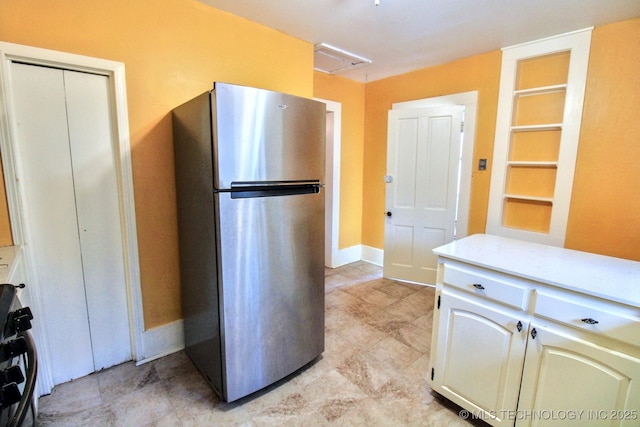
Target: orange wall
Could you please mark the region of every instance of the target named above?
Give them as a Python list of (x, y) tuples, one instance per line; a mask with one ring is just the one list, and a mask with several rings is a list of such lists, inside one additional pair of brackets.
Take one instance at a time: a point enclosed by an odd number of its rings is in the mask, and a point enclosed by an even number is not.
[(640, 17), (596, 28), (593, 32), (577, 163), (565, 247), (636, 260), (640, 261), (640, 119)]
[[(487, 158), (490, 169), (493, 151), (501, 59), (501, 51), (496, 51), (428, 68), (366, 84), (365, 133), (364, 151), (363, 226), (362, 244), (383, 249), (385, 199), (385, 190), (383, 179), (386, 169), (387, 115), (393, 103), (478, 90), (478, 111), (473, 165), (477, 164), (479, 158)], [(484, 232), (485, 227), (489, 192), (490, 170), (482, 171), (473, 170), (472, 180), (469, 227), (469, 234)]]
[[(569, 248), (640, 261), (640, 121), (636, 119), (640, 114), (640, 17), (595, 28), (592, 39), (578, 156), (565, 246)], [(479, 91), (478, 112), (474, 158), (474, 167), (479, 158), (488, 158), (491, 169), (501, 61), (500, 50), (366, 84), (363, 207), (363, 244), (383, 249), (384, 217), (384, 185), (382, 181), (386, 168), (387, 113), (392, 103), (475, 90)], [(485, 230), (489, 191), (490, 171), (480, 172), (473, 170), (469, 233), (481, 233)]]
[(51, 3), (17, 0), (1, 0), (0, 5), (0, 40), (123, 62), (126, 69), (128, 105), (145, 327), (149, 328), (181, 319), (176, 214), (170, 109), (211, 88), (214, 80), (272, 89), (308, 97), (313, 97), (313, 46), (279, 32), (206, 6), (193, 0), (61, 0)]
[(340, 184), (340, 215), (339, 250), (360, 244), (362, 240), (362, 186), (364, 127), (365, 84), (336, 76), (314, 72), (314, 97), (341, 103), (342, 113)]

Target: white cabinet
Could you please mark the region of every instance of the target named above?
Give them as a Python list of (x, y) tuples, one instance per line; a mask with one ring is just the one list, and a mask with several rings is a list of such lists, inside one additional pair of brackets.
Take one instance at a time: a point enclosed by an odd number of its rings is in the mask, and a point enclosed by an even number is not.
[(523, 365), (528, 325), (512, 314), (443, 291), (441, 296), (440, 319), (437, 341), (439, 345), (431, 354), (435, 356), (432, 386), (444, 396), (463, 407), (472, 409), (474, 413), (484, 412), (493, 416), (493, 425), (510, 425), (502, 422), (500, 411), (504, 408), (516, 408), (518, 393)]
[[(640, 424), (640, 359), (597, 344), (595, 339), (579, 339), (567, 330), (561, 331), (532, 322), (530, 336), (527, 346), (518, 411), (523, 414), (541, 414), (535, 421), (532, 416), (518, 420), (518, 426), (544, 426), (559, 425), (559, 417), (563, 412), (576, 411), (575, 416), (580, 426), (620, 425), (627, 426), (636, 426)], [(549, 417), (542, 417), (546, 412)]]
[(640, 425), (640, 263), (494, 236), (475, 235), (436, 249), (440, 258), (436, 295), (430, 383), (433, 390), (464, 408), (477, 417), (494, 426), (537, 426), (566, 425), (585, 426)]

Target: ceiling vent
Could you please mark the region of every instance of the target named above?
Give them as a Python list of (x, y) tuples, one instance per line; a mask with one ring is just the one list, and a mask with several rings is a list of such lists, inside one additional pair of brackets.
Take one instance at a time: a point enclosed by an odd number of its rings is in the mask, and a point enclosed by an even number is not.
[(369, 64), (373, 61), (337, 48), (324, 43), (315, 44), (314, 53), (314, 69), (323, 72), (330, 74), (334, 74), (352, 69), (364, 65)]

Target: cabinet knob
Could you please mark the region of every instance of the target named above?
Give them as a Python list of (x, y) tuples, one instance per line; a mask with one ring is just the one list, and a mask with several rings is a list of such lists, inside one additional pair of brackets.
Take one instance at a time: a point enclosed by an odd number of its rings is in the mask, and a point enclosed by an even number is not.
[(532, 339), (535, 339), (538, 333), (537, 332), (536, 328), (533, 328), (531, 332), (531, 335)]
[(600, 323), (596, 320), (591, 318), (585, 318), (581, 319), (581, 321), (587, 324), (594, 325)]
[(486, 288), (481, 284), (473, 284), (473, 287), (479, 290), (483, 290)]
[(516, 325), (518, 332), (521, 332), (523, 327), (523, 325), (521, 321), (518, 321), (517, 325)]

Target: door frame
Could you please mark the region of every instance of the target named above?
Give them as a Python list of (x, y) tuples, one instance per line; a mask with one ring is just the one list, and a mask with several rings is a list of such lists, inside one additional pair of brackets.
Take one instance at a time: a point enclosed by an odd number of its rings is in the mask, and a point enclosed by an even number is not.
[(340, 176), (341, 142), (341, 110), (342, 104), (339, 102), (315, 98), (314, 99), (325, 104), (327, 113), (333, 113), (333, 127), (332, 138), (326, 139), (326, 148), (325, 155), (326, 159), (325, 192), (325, 211), (326, 219), (325, 223), (329, 229), (325, 231), (325, 267), (334, 268), (344, 264), (339, 261), (339, 233), (340, 199)]
[[(126, 288), (128, 300), (129, 326), (132, 349), (132, 358), (137, 361), (144, 357), (143, 335), (144, 325), (136, 224), (126, 90), (125, 72), (123, 63), (0, 41), (0, 99), (5, 101), (0, 103), (0, 147), (13, 242), (17, 246), (25, 246), (25, 228), (19, 179), (16, 169), (15, 153), (12, 147), (16, 140), (15, 121), (11, 89), (10, 62), (15, 61), (30, 64), (103, 75), (109, 79), (113, 114), (112, 127), (114, 138), (114, 151), (120, 204), (119, 208), (122, 218), (122, 231)], [(35, 339), (39, 354), (38, 395), (49, 394), (53, 386), (48, 349), (42, 337), (46, 337), (46, 322), (34, 322)], [(27, 248), (25, 261), (32, 299), (35, 311), (43, 313), (39, 289), (41, 285), (37, 283)]]
[(478, 90), (411, 101), (392, 103), (392, 110), (403, 109), (409, 109), (444, 106), (461, 105), (465, 106), (464, 121), (464, 134), (462, 144), (462, 157), (460, 175), (457, 221), (455, 239), (459, 239), (468, 235), (468, 228), (472, 177), (473, 169), (473, 159), (475, 140), (478, 94)]

